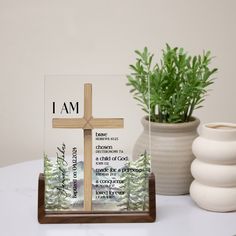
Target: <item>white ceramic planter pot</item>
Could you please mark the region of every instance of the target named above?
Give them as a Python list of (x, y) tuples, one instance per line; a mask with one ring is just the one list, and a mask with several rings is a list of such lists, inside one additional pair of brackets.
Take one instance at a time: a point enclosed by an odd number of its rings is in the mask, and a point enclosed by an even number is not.
[(201, 129), (200, 136), (194, 140), (192, 148), (193, 152), (196, 157), (191, 166), (191, 170), (192, 174), (195, 179), (191, 185), (190, 190), (190, 194), (194, 201), (201, 207), (208, 210), (224, 212), (229, 211), (236, 211), (236, 124), (226, 123), (212, 123), (203, 125)]
[[(193, 140), (197, 137), (197, 128), (200, 122), (198, 119), (194, 118), (190, 122), (175, 124), (157, 123), (151, 122), (151, 140), (152, 167), (152, 171), (154, 172), (156, 179), (156, 190), (158, 194), (169, 195), (178, 195), (185, 194), (189, 193), (189, 188), (191, 183), (193, 179), (190, 170), (191, 162), (195, 159), (191, 149)], [(141, 120), (144, 128), (143, 132), (138, 139), (134, 147), (133, 154), (134, 159), (146, 149), (148, 148), (148, 122), (145, 117)]]
[(236, 210), (236, 187), (225, 187), (227, 188), (221, 187), (217, 187), (209, 186), (200, 183), (195, 180), (194, 180), (190, 188), (191, 196), (200, 207), (211, 211), (223, 212), (232, 211)]

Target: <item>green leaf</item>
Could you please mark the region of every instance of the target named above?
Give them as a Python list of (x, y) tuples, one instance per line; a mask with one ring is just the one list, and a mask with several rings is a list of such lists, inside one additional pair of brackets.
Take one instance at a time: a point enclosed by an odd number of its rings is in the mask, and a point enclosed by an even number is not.
[[(209, 86), (214, 83), (215, 79), (211, 76), (217, 72), (217, 68), (210, 68), (211, 58), (212, 60), (210, 51), (205, 52), (201, 55), (188, 55), (183, 48), (172, 47), (167, 43), (165, 48), (162, 52), (162, 56), (160, 62), (155, 64), (152, 67), (153, 54), (149, 53), (148, 48), (144, 47), (143, 51), (136, 50), (135, 52), (137, 56), (136, 63), (130, 66), (131, 74), (127, 77), (128, 81), (127, 85), (132, 87), (130, 91), (133, 95), (135, 99), (145, 112), (148, 112), (148, 78), (150, 81), (150, 103), (152, 108), (150, 114), (152, 121), (167, 122), (175, 123), (188, 121), (194, 110), (202, 107), (201, 103), (203, 102), (209, 90)], [(158, 119), (157, 116), (155, 106), (158, 107)]]

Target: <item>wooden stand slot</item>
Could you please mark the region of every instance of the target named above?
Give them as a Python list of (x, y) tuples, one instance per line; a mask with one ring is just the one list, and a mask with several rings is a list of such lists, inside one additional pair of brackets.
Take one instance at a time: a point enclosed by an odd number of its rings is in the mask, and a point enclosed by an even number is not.
[(81, 223), (131, 223), (154, 222), (156, 219), (156, 206), (155, 183), (155, 177), (152, 172), (149, 177), (149, 211), (143, 212), (139, 212), (131, 211), (133, 212), (117, 211), (64, 211), (58, 212), (54, 211), (54, 212), (45, 210), (45, 202), (44, 198), (45, 194), (45, 184), (44, 175), (42, 174), (39, 175), (38, 196), (38, 219), (39, 223), (44, 224), (50, 224)]

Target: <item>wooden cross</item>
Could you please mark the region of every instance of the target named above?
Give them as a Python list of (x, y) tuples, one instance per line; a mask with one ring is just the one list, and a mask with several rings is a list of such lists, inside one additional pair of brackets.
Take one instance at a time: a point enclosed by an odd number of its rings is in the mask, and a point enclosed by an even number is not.
[(83, 129), (84, 133), (84, 211), (92, 211), (92, 129), (97, 128), (124, 128), (124, 123), (123, 118), (92, 118), (92, 84), (84, 84), (84, 114), (83, 118), (53, 118), (52, 123), (53, 128), (79, 128)]

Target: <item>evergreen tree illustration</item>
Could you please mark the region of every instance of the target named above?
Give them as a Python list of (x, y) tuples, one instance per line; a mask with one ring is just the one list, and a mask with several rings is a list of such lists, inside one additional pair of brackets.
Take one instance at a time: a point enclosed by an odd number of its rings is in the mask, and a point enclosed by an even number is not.
[(121, 210), (125, 211), (125, 210), (129, 211), (136, 210), (137, 206), (136, 202), (137, 202), (136, 198), (137, 194), (135, 194), (135, 190), (137, 187), (137, 185), (134, 173), (131, 171), (129, 170), (133, 168), (133, 167), (131, 162), (127, 162), (125, 165), (125, 166), (121, 175), (121, 179), (123, 183), (120, 186), (120, 190), (124, 192), (124, 194), (120, 196), (118, 200), (119, 202), (118, 206), (119, 206)]
[[(44, 156), (44, 164), (45, 186), (45, 208), (48, 209), (54, 210), (67, 209), (70, 207), (70, 197), (71, 195), (70, 182), (68, 164), (65, 159), (65, 155), (60, 153), (59, 155), (57, 152), (57, 159), (55, 163), (50, 159), (48, 157), (45, 153)], [(65, 145), (63, 142), (62, 147), (57, 149), (65, 153)]]
[(138, 159), (135, 161), (134, 165), (134, 167), (142, 171), (136, 172), (137, 187), (135, 191), (136, 197), (137, 198), (136, 205), (137, 209), (140, 210), (144, 211), (149, 209), (149, 184), (150, 164), (150, 155), (148, 155), (146, 151), (144, 153), (140, 155)]
[[(70, 182), (69, 174), (68, 163), (66, 162), (64, 154), (63, 155), (58, 153), (57, 154), (57, 160), (55, 165), (57, 173), (57, 184), (56, 188), (57, 190), (57, 208), (60, 209), (68, 209), (70, 206), (70, 199), (71, 195)], [(61, 151), (65, 151), (65, 145), (63, 142), (61, 150), (59, 147), (58, 149), (61, 153)]]
[(45, 186), (45, 208), (48, 209), (53, 209), (57, 208), (57, 189), (56, 187), (58, 183), (57, 182), (57, 171), (55, 171), (55, 169), (52, 159), (51, 161), (45, 153), (44, 156), (44, 168)]

